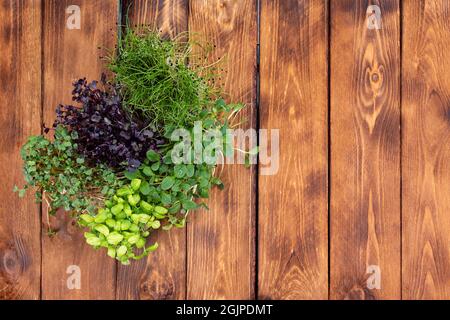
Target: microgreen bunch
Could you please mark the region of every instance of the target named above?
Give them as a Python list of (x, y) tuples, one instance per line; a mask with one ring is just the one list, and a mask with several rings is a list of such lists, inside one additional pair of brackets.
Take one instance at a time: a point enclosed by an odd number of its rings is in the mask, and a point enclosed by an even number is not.
[(120, 41), (118, 54), (111, 58), (109, 67), (122, 87), (121, 92), (124, 102), (124, 107), (131, 112), (139, 114), (156, 126), (183, 127), (191, 127), (201, 116), (202, 111), (209, 108), (214, 91), (208, 84), (203, 74), (208, 74), (194, 67), (194, 63), (187, 60), (191, 57), (192, 43), (183, 42), (183, 35), (172, 40), (164, 40), (158, 33), (147, 30), (127, 28), (124, 36)]
[[(209, 161), (194, 161), (194, 156), (182, 163), (174, 163), (172, 156), (178, 144), (170, 138), (175, 129), (184, 128), (189, 136), (195, 136), (197, 121), (201, 121), (203, 133), (213, 129), (221, 133), (224, 157), (232, 147), (226, 131), (244, 105), (240, 104), (226, 104), (212, 85), (208, 66), (202, 67), (193, 62), (192, 43), (183, 42), (184, 36), (169, 41), (162, 39), (159, 34), (146, 30), (133, 30), (128, 27), (124, 37), (120, 42), (118, 54), (111, 58), (109, 67), (115, 75), (114, 85), (107, 83), (104, 74), (101, 82), (103, 89), (99, 89), (97, 81), (89, 83), (83, 78), (74, 83), (73, 98), (80, 106), (57, 106), (57, 120), (53, 123), (54, 141), (42, 136), (32, 136), (21, 150), (26, 184), (23, 190), (15, 189), (22, 195), (29, 186), (37, 187), (36, 196), (39, 201), (46, 199), (52, 214), (58, 207), (73, 212), (80, 226), (86, 228), (85, 237), (87, 243), (97, 249), (106, 247), (108, 255), (124, 264), (129, 264), (131, 259), (141, 259), (157, 248), (157, 243), (147, 246), (152, 231), (160, 229), (169, 230), (173, 227), (184, 227), (187, 215), (190, 211), (207, 206), (202, 199), (208, 198), (212, 186), (223, 188), (223, 183), (215, 174), (217, 154)], [(205, 149), (211, 146), (213, 140), (200, 142)], [(46, 134), (51, 129), (45, 128)]]
[(216, 185), (223, 186), (221, 180), (213, 176), (214, 165), (201, 164), (173, 164), (170, 157), (172, 149), (168, 149), (164, 157), (152, 150), (147, 151), (145, 160), (138, 170), (125, 172), (125, 176), (130, 179), (129, 183), (118, 189), (112, 197), (105, 201), (102, 208), (98, 209), (97, 214), (81, 214), (80, 219), (80, 224), (90, 229), (85, 234), (86, 242), (96, 248), (107, 247), (107, 254), (125, 264), (129, 264), (130, 259), (140, 259), (157, 248), (157, 243), (145, 248), (146, 242), (152, 230), (161, 228), (167, 231), (173, 227), (184, 227), (187, 212), (207, 205), (193, 201), (197, 198), (208, 198), (211, 186)]
[(102, 247), (107, 248), (107, 253), (110, 257), (115, 258), (123, 264), (129, 264), (130, 259), (140, 259), (146, 256), (149, 252), (153, 251), (157, 248), (158, 244), (156, 243), (150, 246), (146, 247), (147, 238), (150, 234), (151, 230), (160, 228), (161, 225), (160, 220), (165, 219), (168, 210), (160, 206), (153, 206), (145, 200), (145, 195), (141, 192), (141, 179), (133, 179), (130, 184), (118, 189), (112, 198), (105, 201), (102, 208), (99, 209), (96, 215), (84, 214), (80, 215), (80, 224), (90, 229), (85, 234), (86, 242), (96, 248)]
[[(125, 168), (134, 169), (138, 167), (145, 156), (146, 151), (150, 149), (156, 150), (158, 145), (165, 142), (158, 134), (146, 127), (144, 121), (136, 122), (122, 109), (121, 101), (114, 88), (109, 86), (110, 91), (98, 89), (98, 82), (94, 81), (88, 84), (85, 78), (74, 82), (73, 100), (81, 104), (81, 108), (69, 105), (65, 106), (61, 105), (57, 107), (57, 118), (53, 126), (64, 125), (70, 130), (78, 133), (76, 140), (78, 146), (78, 150), (91, 164), (104, 163), (115, 169)], [(102, 81), (105, 88), (106, 82)]]
[(36, 197), (38, 201), (45, 199), (48, 203), (50, 213), (54, 213), (57, 208), (63, 208), (68, 211), (72, 210), (78, 212), (86, 211), (94, 212), (96, 203), (104, 197), (112, 196), (117, 188), (122, 185), (122, 179), (118, 179), (114, 173), (104, 165), (90, 166), (86, 163), (85, 159), (77, 153), (78, 145), (74, 142), (78, 137), (76, 130), (69, 133), (62, 125), (55, 128), (53, 142), (42, 135), (36, 136), (31, 136), (21, 149), (21, 155), (24, 162), (24, 173), (26, 184), (23, 190), (15, 189), (23, 195), (24, 190), (32, 186), (37, 188)]
[(185, 214), (190, 210), (196, 209), (202, 206), (207, 206), (203, 203), (196, 203), (194, 200), (198, 198), (208, 198), (210, 188), (214, 185), (223, 186), (219, 178), (213, 176), (214, 165), (200, 164), (173, 164), (171, 157), (172, 149), (168, 149), (162, 158), (158, 153), (151, 150), (147, 152), (147, 158), (137, 171), (124, 173), (128, 178), (133, 179), (138, 178), (142, 180), (140, 188), (141, 193), (146, 197), (146, 201), (150, 203), (168, 208), (167, 224), (162, 227), (169, 230), (172, 226), (183, 227), (185, 223)]

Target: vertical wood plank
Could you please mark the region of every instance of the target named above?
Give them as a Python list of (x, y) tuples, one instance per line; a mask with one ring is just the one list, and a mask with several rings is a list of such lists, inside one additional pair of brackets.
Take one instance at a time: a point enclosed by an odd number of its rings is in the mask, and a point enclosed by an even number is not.
[(450, 169), (450, 78), (447, 66), (450, 56), (448, 39), (450, 38), (450, 3), (444, 0), (436, 1), (427, 1), (416, 0), (403, 2), (403, 32), (402, 95), (403, 99), (402, 112), (402, 152), (403, 225), (403, 264), (403, 299), (450, 299), (450, 294)]
[[(331, 299), (400, 299), (400, 142), (400, 92), (399, 88), (400, 58), (399, 44), (400, 40), (399, 1), (331, 0), (331, 85), (330, 89), (331, 109), (331, 190), (330, 295)], [(370, 5), (377, 5), (381, 10), (381, 29), (368, 29), (366, 8)], [(372, 270), (381, 271), (381, 289), (374, 288), (376, 274), (366, 273)], [(369, 278), (371, 286), (366, 285)]]
[(1, 43), (0, 66), (0, 99), (2, 103), (0, 110), (0, 172), (2, 188), (0, 199), (0, 299), (40, 299), (40, 261), (41, 257), (40, 236), (40, 212), (39, 205), (35, 203), (34, 196), (30, 189), (25, 199), (17, 199), (17, 194), (12, 193), (14, 184), (22, 188), (24, 182), (22, 175), (22, 163), (19, 152), (22, 145), (30, 135), (40, 134), (41, 102), (41, 1), (0, 0), (0, 35)]
[[(254, 299), (254, 259), (255, 255), (254, 242), (255, 196), (255, 178), (254, 169), (247, 169), (240, 165), (226, 165), (221, 176), (226, 187), (222, 191), (215, 189), (211, 194), (208, 203), (210, 209), (192, 213), (188, 222), (187, 299)], [(212, 1), (202, 0), (190, 0), (189, 5), (189, 31), (216, 46), (210, 56), (212, 63), (224, 56), (222, 83), (229, 101), (239, 101), (247, 104), (247, 108), (240, 116), (240, 120), (246, 119), (248, 121), (239, 127), (244, 128), (255, 127), (256, 117), (255, 111), (257, 22), (256, 17), (256, 1), (252, 0), (231, 1), (227, 0)]]
[[(186, 291), (186, 229), (174, 228), (168, 232), (158, 231), (154, 239), (158, 242), (160, 248), (150, 254), (146, 260), (136, 261), (129, 266), (119, 265), (117, 279), (117, 299), (184, 299)], [(164, 37), (174, 37), (180, 32), (187, 31), (187, 0), (168, 1), (164, 0), (137, 0), (133, 1), (124, 1), (123, 14), (128, 13), (129, 26), (148, 25), (161, 31)]]
[(279, 129), (279, 170), (276, 175), (259, 176), (259, 279), (258, 283), (259, 299), (328, 299), (327, 220), (327, 114), (327, 3), (319, 0), (299, 1), (278, 1), (261, 0), (261, 38), (260, 127), (266, 129)]
[(182, 32), (187, 31), (188, 25), (188, 0), (123, 0), (122, 11), (125, 24), (128, 22), (130, 26), (136, 26), (145, 25), (162, 32), (164, 36), (173, 38)]
[[(116, 44), (117, 26), (118, 0), (48, 0), (44, 4), (44, 121), (47, 125), (51, 125), (54, 119), (56, 106), (60, 103), (71, 103), (72, 82), (81, 77), (86, 77), (89, 81), (99, 80), (104, 64), (98, 57), (106, 52), (97, 48), (101, 47), (111, 49)], [(115, 299), (116, 264), (114, 260), (108, 257), (103, 249), (96, 251), (86, 244), (81, 230), (76, 226), (69, 213), (59, 212), (55, 218), (51, 219), (51, 225), (57, 232), (56, 236), (50, 238), (46, 235), (47, 229), (44, 224), (42, 235), (43, 254), (42, 261), (42, 299)], [(81, 10), (81, 30), (74, 29), (70, 30), (66, 27), (66, 21), (69, 16), (65, 9), (70, 5), (78, 5)], [(65, 272), (70, 265), (79, 266), (81, 273), (81, 289), (68, 289), (66, 281), (69, 275)]]

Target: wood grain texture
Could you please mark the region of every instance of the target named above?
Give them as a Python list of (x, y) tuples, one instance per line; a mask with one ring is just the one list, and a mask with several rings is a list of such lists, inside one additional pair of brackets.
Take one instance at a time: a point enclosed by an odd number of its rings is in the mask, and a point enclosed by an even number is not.
[(416, 0), (403, 2), (403, 34), (402, 95), (403, 99), (402, 112), (402, 160), (403, 236), (402, 240), (403, 252), (403, 287), (403, 299), (450, 299), (450, 163), (450, 73), (447, 66), (450, 59), (449, 43), (450, 33), (450, 3), (444, 0), (436, 1), (422, 1)]
[(0, 40), (1, 44), (0, 65), (0, 99), (2, 103), (0, 110), (0, 171), (2, 190), (0, 194), (0, 299), (40, 299), (40, 212), (39, 205), (35, 203), (33, 194), (30, 190), (24, 199), (18, 199), (17, 194), (12, 193), (14, 184), (22, 188), (24, 182), (22, 175), (22, 163), (19, 153), (20, 148), (29, 135), (40, 134), (41, 98), (41, 1), (20, 1), (0, 0)]
[[(149, 25), (171, 39), (185, 30), (215, 45), (209, 62), (222, 58), (222, 82), (229, 101), (247, 102), (248, 108), (239, 118), (248, 120), (241, 128), (257, 127), (256, 93), (258, 28), (257, 24), (258, 4), (260, 8), (260, 95), (259, 128), (280, 130), (279, 171), (274, 175), (261, 175), (264, 164), (249, 170), (240, 165), (226, 165), (221, 176), (226, 186), (224, 191), (214, 190), (208, 202), (210, 211), (197, 211), (189, 216), (187, 228), (155, 233), (154, 238), (161, 246), (146, 259), (122, 267), (105, 255), (104, 250), (95, 251), (84, 242), (83, 233), (63, 210), (50, 219), (50, 226), (58, 232), (54, 238), (47, 237), (47, 212), (36, 204), (31, 190), (23, 200), (12, 193), (13, 186), (23, 184), (20, 148), (28, 136), (41, 133), (41, 119), (48, 125), (52, 124), (58, 103), (71, 103), (72, 82), (80, 77), (98, 80), (105, 64), (98, 58), (117, 43), (118, 0), (0, 0), (0, 131), (0, 299), (399, 299), (450, 299), (450, 124), (450, 77), (446, 67), (450, 58), (450, 2), (445, 0), (170, 0), (122, 0), (122, 16), (128, 15), (130, 26)], [(66, 7), (77, 4), (81, 9), (81, 30), (66, 29)], [(367, 8), (371, 4), (381, 8), (381, 29), (367, 29)], [(67, 268), (72, 265), (79, 266), (81, 271), (81, 290), (67, 288)], [(381, 273), (381, 289), (368, 289), (368, 266), (379, 266)]]
[[(72, 82), (81, 77), (85, 77), (90, 81), (100, 79), (104, 64), (99, 57), (106, 52), (97, 48), (112, 48), (117, 42), (117, 24), (118, 2), (114, 0), (53, 0), (44, 2), (44, 121), (47, 125), (52, 125), (55, 115), (55, 108), (60, 103), (71, 103)], [(57, 231), (56, 236), (50, 238), (46, 235), (47, 226), (43, 223), (42, 242), (42, 299), (115, 299), (116, 262), (107, 256), (104, 250), (94, 251), (92, 247), (86, 244), (82, 232), (66, 212), (58, 212), (57, 216), (51, 219), (51, 227)], [(66, 26), (66, 20), (69, 16), (65, 9), (70, 5), (78, 5), (81, 10), (81, 29), (69, 30)], [(69, 276), (66, 272), (70, 265), (79, 266), (81, 271), (81, 289), (68, 289), (66, 281)]]
[(178, 35), (179, 33), (187, 31), (188, 17), (188, 0), (123, 0), (123, 6), (122, 13), (125, 17), (124, 22), (134, 27), (143, 25), (151, 27), (153, 29), (161, 31), (165, 37), (170, 37), (172, 38)]
[[(330, 82), (331, 116), (331, 180), (330, 298), (335, 299), (399, 299), (401, 287), (400, 280), (400, 116), (399, 64), (400, 58), (399, 44), (400, 40), (399, 1), (331, 1), (330, 11), (331, 19), (331, 78)], [(369, 5), (378, 5), (381, 10), (381, 29), (368, 29), (366, 20), (366, 10)], [(381, 273), (381, 289), (369, 289), (367, 283), (369, 266), (379, 266)]]
[[(117, 277), (117, 299), (184, 299), (186, 291), (186, 229), (173, 229), (169, 232), (159, 230), (152, 239), (158, 242), (159, 246), (158, 250), (150, 254), (146, 260), (136, 261), (130, 266), (123, 266), (119, 265)], [(161, 32), (164, 37), (174, 37), (180, 32), (187, 31), (187, 1), (183, 0), (172, 1), (152, 0), (135, 0), (124, 2), (123, 7), (128, 14), (128, 22), (130, 26), (147, 25)]]
[[(250, 299), (254, 297), (255, 241), (254, 237), (255, 221), (255, 201), (256, 197), (254, 168), (248, 170), (242, 165), (225, 165), (221, 177), (226, 187), (221, 191), (216, 189), (211, 193), (208, 202), (209, 210), (197, 211), (190, 215), (188, 223), (187, 292), (187, 299)], [(221, 0), (217, 1), (191, 0), (189, 4), (189, 32), (216, 46), (207, 59), (212, 63), (223, 57), (222, 64), (223, 74), (220, 80), (229, 101), (246, 103), (247, 107), (240, 115), (240, 120), (248, 120), (239, 127), (243, 129), (254, 127), (256, 120), (255, 108), (257, 23), (256, 16), (256, 2), (252, 0), (231, 1)]]
[(327, 61), (327, 7), (325, 2), (317, 0), (305, 1), (262, 0), (261, 5), (261, 24), (260, 43), (261, 47), (260, 84), (260, 127), (266, 129), (279, 129), (279, 171), (274, 175), (259, 176), (259, 242), (258, 281), (259, 299), (326, 299), (328, 295), (327, 228)]

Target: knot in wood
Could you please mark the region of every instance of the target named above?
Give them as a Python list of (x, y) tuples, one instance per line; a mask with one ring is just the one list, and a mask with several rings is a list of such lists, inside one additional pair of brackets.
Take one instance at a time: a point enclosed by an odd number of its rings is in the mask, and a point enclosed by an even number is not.
[(379, 77), (378, 73), (373, 73), (371, 77), (372, 82), (378, 82), (379, 78)]
[(19, 277), (22, 272), (23, 263), (22, 262), (16, 250), (9, 248), (7, 248), (2, 252), (1, 257), (1, 268), (10, 279), (14, 279)]

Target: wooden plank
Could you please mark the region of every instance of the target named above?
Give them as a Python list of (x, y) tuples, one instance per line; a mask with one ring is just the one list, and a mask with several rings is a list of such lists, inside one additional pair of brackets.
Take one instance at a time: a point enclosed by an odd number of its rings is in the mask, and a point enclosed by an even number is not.
[(180, 33), (187, 31), (188, 23), (188, 0), (123, 0), (122, 11), (124, 17), (123, 21), (131, 26), (138, 26), (143, 25), (151, 27), (152, 29), (159, 30), (167, 37), (174, 37)]
[[(255, 241), (254, 237), (255, 221), (255, 176), (254, 169), (247, 169), (240, 165), (226, 165), (221, 176), (225, 184), (225, 189), (221, 191), (216, 189), (211, 194), (208, 203), (210, 210), (192, 213), (188, 222), (187, 299), (249, 299), (254, 297)], [(246, 103), (248, 107), (239, 117), (248, 121), (239, 128), (250, 128), (256, 126), (255, 101), (256, 52), (257, 36), (256, 1), (251, 0), (233, 1), (217, 1), (195, 0), (189, 2), (189, 32), (195, 34), (201, 39), (216, 45), (208, 60), (214, 62), (224, 56), (222, 83), (224, 90), (228, 95), (228, 101), (240, 101)]]
[[(72, 82), (81, 77), (85, 77), (90, 81), (99, 79), (105, 63), (98, 58), (106, 52), (97, 47), (112, 48), (116, 44), (118, 4), (117, 0), (48, 0), (44, 4), (44, 120), (47, 125), (51, 125), (55, 116), (55, 109), (58, 103), (71, 103)], [(55, 237), (49, 238), (46, 234), (46, 225), (43, 226), (42, 243), (43, 248), (42, 263), (42, 299), (115, 299), (116, 262), (107, 256), (104, 250), (94, 251), (89, 245), (85, 244), (83, 233), (70, 218), (68, 213), (59, 212), (56, 218), (51, 220), (52, 227), (58, 231)], [(68, 29), (65, 22), (69, 16), (66, 12), (66, 8), (71, 5), (78, 5), (81, 10), (81, 29)], [(70, 274), (66, 274), (67, 268), (72, 265), (79, 266), (81, 273), (81, 289), (69, 289), (66, 282)]]
[[(117, 279), (117, 299), (184, 299), (186, 290), (186, 229), (174, 229), (168, 232), (159, 231), (154, 239), (159, 243), (159, 249), (150, 254), (146, 260), (133, 262), (131, 266), (123, 266), (119, 265)], [(129, 25), (148, 25), (160, 30), (165, 37), (172, 37), (181, 32), (187, 30), (187, 0), (170, 1), (160, 0), (138, 0), (124, 3), (123, 12), (128, 12)]]
[[(401, 290), (400, 277), (400, 106), (399, 78), (400, 74), (400, 43), (399, 1), (331, 0), (331, 81), (330, 87), (331, 113), (331, 187), (330, 298), (335, 299), (399, 299)], [(369, 5), (377, 5), (381, 10), (381, 29), (368, 28), (366, 11)], [(381, 274), (379, 290), (376, 279)]]
[(40, 134), (41, 98), (41, 1), (13, 1), (1, 0), (0, 5), (0, 32), (1, 44), (0, 67), (0, 98), (3, 103), (0, 113), (0, 173), (3, 188), (0, 197), (0, 266), (0, 299), (40, 299), (40, 261), (41, 257), (40, 238), (40, 209), (34, 200), (34, 196), (30, 190), (24, 199), (17, 199), (17, 194), (12, 194), (14, 184), (22, 188), (24, 182), (22, 175), (22, 163), (19, 152), (22, 145), (30, 135)]
[(450, 159), (450, 74), (445, 67), (450, 59), (449, 45), (448, 40), (450, 36), (450, 3), (444, 0), (436, 1), (424, 1), (416, 0), (403, 2), (403, 36), (402, 93), (403, 100), (402, 111), (402, 190), (403, 209), (402, 216), (403, 237), (402, 242), (403, 251), (402, 262), (403, 269), (402, 288), (404, 299), (450, 299), (450, 215), (450, 167), (448, 159)]
[(266, 129), (279, 129), (279, 170), (276, 175), (259, 176), (259, 279), (258, 283), (259, 299), (324, 299), (328, 298), (327, 222), (327, 87), (327, 5), (324, 1), (316, 0), (303, 1), (263, 0), (261, 4), (261, 71), (260, 76), (261, 82), (260, 127)]

